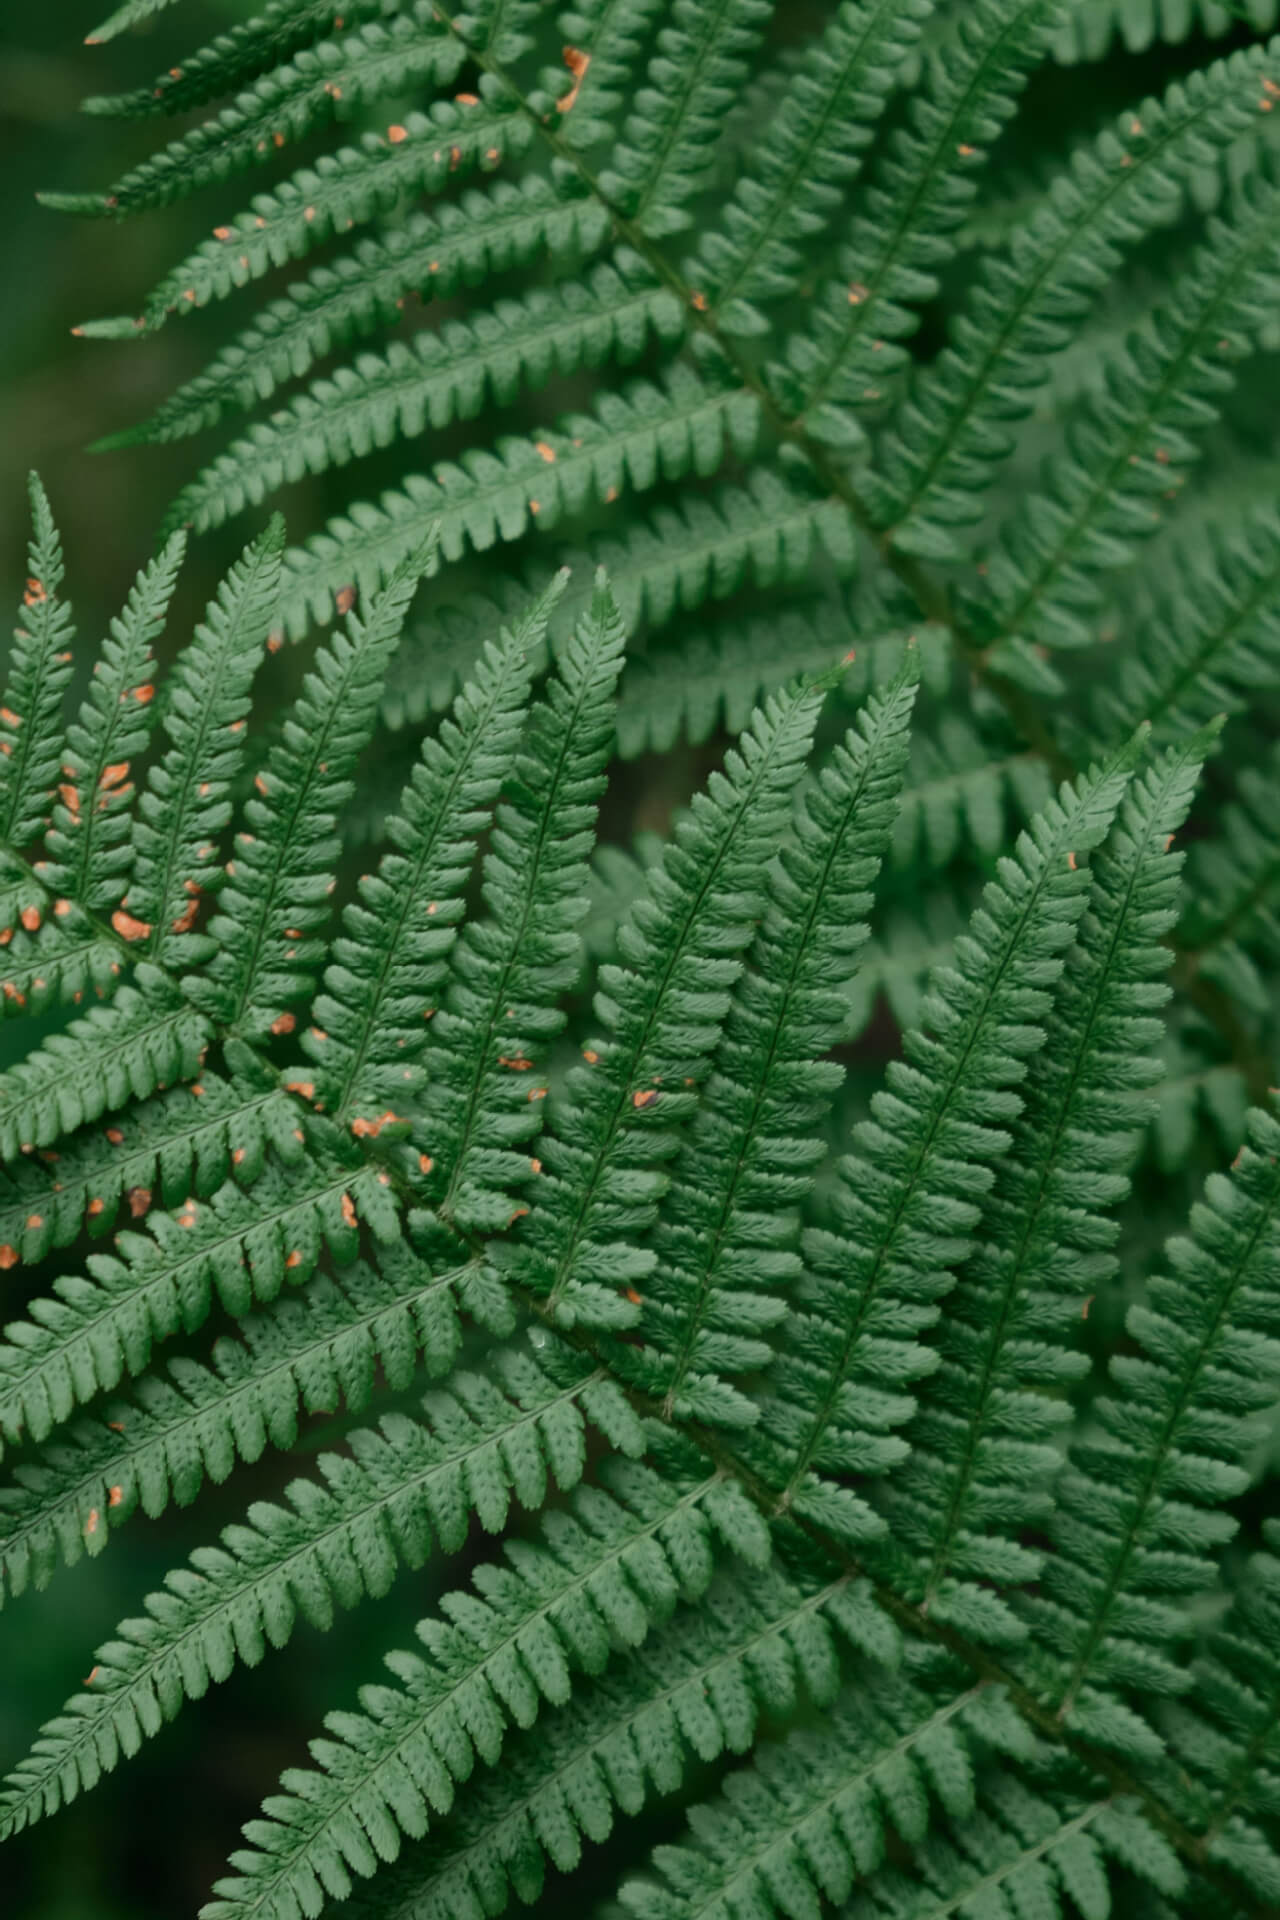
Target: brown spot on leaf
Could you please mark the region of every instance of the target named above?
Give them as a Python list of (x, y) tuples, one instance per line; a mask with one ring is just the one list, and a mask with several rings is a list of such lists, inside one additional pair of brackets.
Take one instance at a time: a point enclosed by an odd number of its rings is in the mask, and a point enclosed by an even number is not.
[(272, 1021), (270, 1027), (270, 1032), (277, 1036), (292, 1033), (296, 1027), (296, 1018), (292, 1012), (283, 1012)]
[(0, 1269), (9, 1269), (18, 1263), (20, 1257), (16, 1249), (9, 1244), (0, 1245)]
[(152, 932), (152, 926), (134, 917), (123, 908), (119, 908), (111, 915), (111, 925), (120, 937), (129, 942), (135, 942), (149, 938)]
[(29, 932), (35, 932), (40, 926), (42, 917), (39, 907), (35, 905), (28, 905), (21, 910), (20, 917), (22, 926)]
[(572, 45), (565, 45), (562, 52), (563, 61), (573, 79), (573, 87), (557, 101), (558, 111), (562, 114), (568, 113), (576, 103), (584, 79), (590, 64), (591, 54)]
[(654, 1104), (660, 1098), (657, 1090), (653, 1088), (636, 1090), (632, 1096), (633, 1107), (638, 1110), (646, 1109)]

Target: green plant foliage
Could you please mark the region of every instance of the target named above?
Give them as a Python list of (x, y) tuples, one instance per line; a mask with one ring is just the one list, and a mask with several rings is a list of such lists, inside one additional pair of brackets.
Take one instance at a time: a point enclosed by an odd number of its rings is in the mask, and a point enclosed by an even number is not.
[[(303, 1659), (302, 1626), (359, 1661), (324, 1678), (330, 1711), (213, 1883), (205, 1920), (492, 1920), (513, 1905), (653, 1920), (1259, 1920), (1280, 1908), (1280, 1536), (1273, 1513), (1280, 1376), (1280, 666), (1274, 466), (1280, 56), (1275, 0), (471, 0), (255, 0), (260, 9), (128, 91), (88, 101), (99, 137), (142, 123), (106, 191), (46, 196), (70, 215), (199, 221), (133, 311), (78, 328), (116, 365), (197, 309), (180, 383), (96, 450), (122, 464), (165, 442), (180, 477), (158, 548), (98, 648), (77, 660), (55, 517), (35, 480), (27, 577), (0, 708), (0, 1224), (0, 1591), (8, 1626), (54, 1581), (182, 1507), (206, 1535), (68, 1675), (66, 1706), (3, 1762), (0, 1839), (19, 1849), (238, 1668)], [(219, 538), (231, 563), (189, 639), (168, 614)], [(134, 0), (95, 35), (183, 29), (163, 0)], [(370, 1656), (396, 1588), (414, 1650)]]

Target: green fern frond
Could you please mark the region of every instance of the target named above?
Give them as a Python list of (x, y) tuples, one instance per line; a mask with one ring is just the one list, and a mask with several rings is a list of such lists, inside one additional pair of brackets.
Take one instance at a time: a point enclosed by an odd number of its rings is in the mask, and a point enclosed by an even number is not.
[(235, 176), (339, 114), (369, 105), (414, 83), (444, 87), (454, 79), (463, 61), (462, 49), (434, 20), (429, 0), (415, 0), (409, 9), (337, 37), (317, 40), (248, 85), (232, 104), (120, 178), (108, 191), (107, 204), (113, 214), (126, 215), (159, 205)]
[(204, 1324), (216, 1300), (235, 1317), (275, 1298), (285, 1284), (299, 1285), (310, 1276), (326, 1243), (338, 1262), (350, 1262), (358, 1251), (361, 1218), (382, 1242), (398, 1237), (398, 1217), (385, 1189), (372, 1169), (313, 1158), (302, 1152), (288, 1174), (273, 1168), (247, 1190), (229, 1181), (207, 1201), (186, 1200), (178, 1212), (151, 1214), (146, 1235), (123, 1231), (115, 1237), (115, 1253), (88, 1256), (89, 1277), (65, 1276), (54, 1283), (53, 1293), (33, 1301), (30, 1319), (6, 1327), (8, 1344), (0, 1349), (0, 1433), (15, 1444), (22, 1436), (42, 1440), (77, 1407), (147, 1367), (156, 1344)]
[(1270, 995), (1261, 970), (1280, 952), (1280, 835), (1275, 808), (1280, 786), (1280, 756), (1273, 750), (1261, 767), (1245, 767), (1239, 775), (1233, 800), (1223, 811), (1220, 835), (1199, 851), (1192, 867), (1192, 897), (1183, 932), (1184, 943), (1197, 957), (1198, 968), (1255, 1011), (1266, 1013)]
[(87, 44), (93, 45), (105, 42), (141, 23), (178, 2), (178, 0), (123, 0), (123, 4), (116, 9), (108, 19), (87, 37)]
[(670, 292), (654, 283), (643, 263), (623, 252), (614, 266), (600, 265), (586, 279), (503, 303), (469, 322), (449, 321), (438, 332), (419, 332), (410, 346), (395, 342), (384, 356), (367, 355), (317, 383), (217, 458), (174, 502), (171, 519), (205, 529), (304, 476), (340, 467), (400, 438), (416, 439), (478, 414), (488, 405), (508, 405), (525, 388), (612, 358), (623, 364), (642, 356), (651, 338), (668, 343), (684, 334), (685, 318)]
[(238, 1338), (217, 1341), (209, 1365), (176, 1357), (165, 1372), (141, 1375), (128, 1398), (109, 1402), (99, 1419), (74, 1422), (36, 1457), (15, 1467), (13, 1485), (0, 1488), (0, 1573), (10, 1596), (47, 1586), (60, 1559), (68, 1566), (104, 1550), (116, 1530), (139, 1508), (154, 1520), (171, 1504), (190, 1505), (206, 1481), (223, 1482), (239, 1461), (252, 1463), (270, 1446), (288, 1449), (298, 1437), (300, 1412), (362, 1411), (372, 1396), (379, 1373), (393, 1391), (409, 1388), (421, 1364), (432, 1378), (450, 1371), (461, 1345), (460, 1308), (494, 1332), (509, 1334), (513, 1327), (503, 1294), (483, 1293), (467, 1268), (434, 1274), (403, 1244), (381, 1248), (376, 1268), (359, 1261), (335, 1277), (317, 1273), (301, 1294), (287, 1294), (239, 1323)]
[(601, 575), (589, 613), (559, 660), (557, 672), (529, 717), (527, 742), (517, 758), (510, 800), (498, 809), (494, 838), (483, 865), (487, 919), (468, 922), (450, 958), (450, 980), (432, 1026), (426, 1065), (428, 1086), (417, 1136), (424, 1145), (424, 1189), (443, 1216), (471, 1233), (510, 1225), (517, 1194), (541, 1168), (526, 1148), (541, 1126), (541, 1102), (531, 1102), (527, 1074), (544, 1070), (549, 1042), (565, 1023), (556, 1001), (578, 976), (582, 956), (576, 924), (585, 910), (586, 856), (593, 842), (597, 807), (612, 739), (614, 698), (627, 633)]
[(557, 100), (560, 137), (570, 149), (588, 150), (611, 138), (617, 114), (634, 92), (641, 58), (661, 10), (662, 0), (576, 0), (576, 4), (558, 16), (558, 26), (566, 41), (564, 58), (574, 85)]
[(781, 1294), (798, 1273), (799, 1209), (822, 1151), (820, 1126), (839, 1070), (822, 1060), (840, 1031), (845, 1011), (843, 987), (869, 930), (864, 920), (901, 785), (917, 675), (911, 654), (883, 700), (871, 700), (797, 811), (794, 836), (770, 869), (767, 911), (734, 995), (709, 1086), (675, 1169), (653, 1240), (656, 1263), (646, 1281), (640, 1329), (645, 1351), (625, 1350), (616, 1366), (663, 1402), (666, 1415), (732, 1426), (754, 1421), (758, 1409), (730, 1381), (769, 1362), (771, 1351), (762, 1334), (786, 1315)]
[(1223, 1505), (1248, 1483), (1243, 1464), (1259, 1410), (1274, 1404), (1280, 1364), (1274, 1277), (1280, 1231), (1280, 1124), (1257, 1109), (1250, 1115), (1247, 1141), (1230, 1176), (1213, 1175), (1190, 1220), (1190, 1236), (1168, 1243), (1169, 1273), (1150, 1282), (1147, 1304), (1131, 1308), (1125, 1322), (1140, 1354), (1111, 1360), (1112, 1392), (1095, 1407), (1100, 1431), (1074, 1446), (1049, 1530), (1056, 1550), (1043, 1563), (1043, 1597), (1031, 1605), (1034, 1629), (1057, 1658), (1051, 1691), (1064, 1723), (1113, 1748), (1136, 1755), (1159, 1754), (1160, 1740), (1131, 1702), (1139, 1691), (1151, 1699), (1184, 1691), (1189, 1677), (1176, 1661), (1176, 1644), (1191, 1628), (1183, 1598), (1212, 1584), (1215, 1551), (1236, 1529)]
[(1120, 261), (1124, 248), (1177, 213), (1180, 183), (1190, 170), (1243, 134), (1257, 118), (1261, 86), (1280, 57), (1280, 48), (1246, 48), (1172, 85), (1162, 102), (1149, 100), (1072, 159), (1043, 208), (1014, 235), (1009, 258), (985, 262), (957, 340), (918, 381), (891, 426), (869, 491), (876, 522), (899, 550), (939, 558), (959, 557), (954, 529), (977, 519), (997, 461), (1012, 445), (1007, 423), (1023, 417), (1047, 375), (1047, 358), (1062, 346)]
[(28, 556), (29, 571), (10, 658), (0, 722), (0, 839), (20, 851), (38, 837), (44, 825), (64, 752), (62, 697), (71, 675), (70, 644), (74, 635), (70, 609), (59, 597), (65, 574), (60, 538), (42, 484), (34, 474), (28, 480), (33, 526)]
[(786, 342), (786, 363), (770, 365), (769, 384), (781, 404), (821, 441), (842, 447), (863, 438), (855, 416), (883, 398), (885, 373), (905, 363), (904, 349), (886, 344), (907, 339), (920, 323), (912, 308), (930, 296), (978, 192), (976, 165), (1013, 113), (1027, 74), (1044, 52), (1048, 34), (1060, 11), (1057, 0), (981, 0), (962, 13), (955, 39), (934, 55), (933, 88), (913, 101), (909, 126), (897, 133), (839, 255), (840, 278), (828, 280), (815, 296), (813, 317)]
[(346, 637), (337, 634), (321, 651), (255, 783), (258, 796), (245, 802), (244, 816), (251, 831), (237, 834), (231, 884), (223, 888), (208, 932), (219, 945), (203, 974), (183, 983), (191, 1002), (232, 1031), (256, 1042), (295, 1028), (293, 1005), (311, 992), (315, 972), (327, 949), (321, 932), (328, 920), (331, 875), (340, 847), (337, 826), (341, 808), (353, 793), (355, 765), (372, 735), (385, 667), (397, 643), (408, 606), (424, 572), (434, 569), (434, 549), (403, 562), (363, 621), (352, 612)]
[(938, 1330), (939, 1369), (922, 1382), (909, 1462), (886, 1493), (885, 1508), (896, 1553), (917, 1559), (920, 1601), (931, 1615), (978, 1639), (1020, 1640), (1026, 1629), (993, 1588), (1007, 1594), (1035, 1576), (1041, 1557), (1019, 1543), (1049, 1510), (1046, 1488), (1061, 1461), (1055, 1439), (1070, 1410), (1063, 1396), (1088, 1364), (1070, 1345), (1094, 1295), (1110, 1283), (1116, 1267), (1105, 1210), (1126, 1198), (1133, 1137), (1149, 1116), (1143, 1092), (1159, 1075), (1157, 1010), (1172, 991), (1159, 978), (1173, 958), (1159, 940), (1173, 925), (1180, 860), (1167, 852), (1190, 807), (1205, 742), (1176, 751), (1131, 783), (1111, 837), (1091, 863), (1091, 899), (1054, 1003), (1042, 1064), (1029, 1081), (1023, 1107), (983, 1212), (980, 1249), (963, 1269)]
[(540, 639), (561, 583), (558, 579), (520, 623), (486, 651), (437, 739), (427, 741), (387, 834), (392, 847), (343, 914), (343, 929), (314, 1009), (318, 1023), (302, 1039), (317, 1076), (305, 1091), (359, 1133), (375, 1133), (398, 1118), (389, 1103), (408, 1095), (423, 1078), (419, 1060), (428, 1042), (427, 1023), (437, 1008), (432, 993), (444, 977), (463, 908), (462, 892), (475, 857), (475, 841), (511, 764), (530, 677), (527, 651)]
[(885, 1523), (843, 1477), (880, 1475), (901, 1462), (907, 1448), (891, 1431), (913, 1412), (912, 1384), (937, 1364), (918, 1338), (938, 1318), (936, 1303), (954, 1284), (949, 1269), (969, 1252), (998, 1160), (1008, 1151), (1028, 1060), (1044, 1044), (1043, 1018), (1088, 897), (1088, 875), (1079, 858), (1103, 840), (1130, 778), (1123, 760), (1064, 790), (1018, 839), (1016, 861), (1003, 858), (951, 966), (935, 974), (926, 1008), (928, 1030), (906, 1036), (906, 1062), (890, 1065), (886, 1090), (873, 1097), (872, 1118), (854, 1130), (855, 1153), (840, 1166), (836, 1232), (812, 1230), (804, 1235), (805, 1275), (798, 1285), (751, 1448), (759, 1450), (764, 1474), (785, 1506), (857, 1544), (883, 1536)]
[(320, 263), (218, 353), (206, 369), (168, 398), (144, 425), (106, 438), (98, 449), (178, 439), (212, 426), (231, 408), (246, 409), (270, 397), (288, 380), (304, 376), (319, 360), (352, 339), (396, 322), (408, 297), (443, 298), (513, 266), (531, 264), (539, 255), (588, 257), (602, 247), (608, 233), (608, 217), (596, 201), (567, 198), (540, 175), (511, 182), (496, 177), (485, 189), (467, 189), (456, 204), (444, 202), (430, 214), (419, 212), (379, 235), (363, 237), (351, 251)]
[(526, 1228), (502, 1260), (519, 1259), (520, 1282), (544, 1302), (546, 1314), (565, 1325), (630, 1326), (639, 1318), (634, 1285), (652, 1271), (656, 1255), (621, 1238), (647, 1226), (668, 1180), (663, 1168), (679, 1144), (679, 1128), (697, 1106), (693, 1093), (710, 1065), (764, 898), (762, 865), (771, 856), (817, 720), (821, 696), (802, 691), (770, 700), (692, 808), (619, 934), (620, 966), (602, 967), (595, 1011), (612, 1036), (592, 1043), (568, 1076), (568, 1095), (543, 1139), (544, 1176)]
[(1277, 0), (1081, 0), (1055, 40), (1054, 57), (1066, 64), (1103, 59), (1117, 36), (1129, 51), (1142, 53), (1158, 42), (1178, 45), (1196, 31), (1217, 38), (1229, 33), (1236, 22), (1243, 21), (1264, 32), (1275, 28), (1280, 11)]

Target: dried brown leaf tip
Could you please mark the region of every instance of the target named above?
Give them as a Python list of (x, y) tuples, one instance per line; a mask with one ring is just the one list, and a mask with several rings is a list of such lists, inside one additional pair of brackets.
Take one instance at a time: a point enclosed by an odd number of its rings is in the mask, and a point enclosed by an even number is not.
[(562, 54), (564, 64), (573, 80), (573, 86), (557, 102), (558, 111), (562, 114), (568, 113), (576, 103), (591, 60), (590, 53), (570, 45), (565, 45)]
[(378, 1118), (359, 1116), (351, 1122), (351, 1133), (358, 1138), (376, 1138), (387, 1125), (399, 1124), (401, 1117), (388, 1109)]
[(48, 594), (44, 585), (37, 577), (31, 576), (26, 579), (23, 603), (27, 608), (46, 603), (48, 599)]

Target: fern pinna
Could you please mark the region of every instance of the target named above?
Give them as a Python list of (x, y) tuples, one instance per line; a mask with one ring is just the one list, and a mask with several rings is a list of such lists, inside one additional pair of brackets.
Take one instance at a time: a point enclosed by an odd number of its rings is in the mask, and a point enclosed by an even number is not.
[[(261, 12), (92, 112), (183, 127), (103, 193), (48, 196), (78, 214), (125, 218), (209, 187), (218, 223), (129, 314), (79, 331), (131, 343), (286, 270), (209, 363), (103, 451), (229, 430), (175, 500), (157, 557), (79, 675), (53, 514), (37, 481), (28, 576), (0, 714), (0, 934), (5, 1015), (39, 1020), (0, 1080), (0, 1254), (13, 1304), (0, 1355), (0, 1592), (16, 1606), (129, 1522), (227, 1490), (245, 1516), (165, 1577), (11, 1769), (0, 1797), (5, 1840), (76, 1802), (210, 1687), (426, 1567), (416, 1644), (375, 1663), (250, 1823), (202, 1911), (221, 1920), (477, 1920), (515, 1903), (671, 1920), (1261, 1916), (1280, 1907), (1280, 1524), (1268, 1511), (1280, 1377), (1276, 587), (1280, 566), (1267, 366), (1280, 273), (1276, 0), (847, 0), (791, 10), (760, 0), (475, 0), (263, 0)], [(185, 549), (238, 516), (350, 466), (352, 501), (296, 549), (266, 520), (181, 648), (164, 636)], [(668, 795), (634, 836), (613, 762), (670, 753)], [(1083, 64), (1134, 91), (1063, 119), (1054, 71)], [(258, 1499), (247, 1489), (322, 1414), (331, 1446)], [(263, 723), (254, 676), (293, 641), (294, 699)], [(177, 0), (131, 0), (93, 38), (152, 21)], [(360, 470), (405, 467), (375, 503)], [(229, 182), (276, 166), (236, 209)]]

